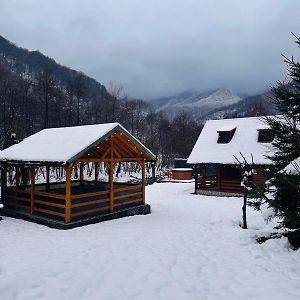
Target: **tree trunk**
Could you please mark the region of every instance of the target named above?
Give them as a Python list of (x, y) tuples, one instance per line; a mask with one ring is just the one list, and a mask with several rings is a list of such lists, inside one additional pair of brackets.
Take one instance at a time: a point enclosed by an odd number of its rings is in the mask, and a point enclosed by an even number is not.
[(247, 226), (246, 210), (247, 206), (247, 193), (245, 190), (244, 194), (244, 198), (242, 210), (243, 214), (243, 221), (242, 228), (244, 229), (248, 229)]

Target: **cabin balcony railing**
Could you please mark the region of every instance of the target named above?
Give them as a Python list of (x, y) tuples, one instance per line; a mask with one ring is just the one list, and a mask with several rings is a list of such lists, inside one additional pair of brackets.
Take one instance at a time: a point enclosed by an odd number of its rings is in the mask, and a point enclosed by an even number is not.
[(197, 189), (214, 190), (218, 190), (218, 177), (216, 176), (207, 176), (209, 177), (198, 176), (197, 181), (197, 185), (196, 183)]
[(196, 189), (203, 190), (216, 191), (232, 193), (242, 193), (241, 180), (242, 179), (226, 179), (220, 178), (217, 176), (209, 176), (205, 177), (201, 176), (198, 176), (197, 179), (196, 185)]

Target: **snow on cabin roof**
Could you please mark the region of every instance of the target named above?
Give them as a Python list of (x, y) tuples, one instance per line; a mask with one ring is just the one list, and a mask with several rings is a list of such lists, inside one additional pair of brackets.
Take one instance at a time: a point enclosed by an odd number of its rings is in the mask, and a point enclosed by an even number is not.
[[(240, 152), (245, 156), (248, 162), (251, 162), (251, 153), (253, 156), (255, 164), (268, 164), (272, 163), (264, 156), (273, 154), (273, 151), (270, 143), (258, 143), (258, 129), (266, 129), (267, 127), (263, 120), (259, 117), (250, 117), (248, 118), (229, 119), (219, 120), (211, 120), (207, 121), (190, 155), (187, 162), (191, 164), (202, 163), (215, 163), (232, 164), (236, 163), (234, 155), (240, 159), (241, 157)], [(233, 129), (236, 128), (234, 135), (229, 143), (217, 143), (219, 134), (218, 131), (228, 131)]]
[(231, 131), (237, 128), (235, 127), (237, 126), (235, 126), (231, 124), (229, 125), (227, 125), (223, 126), (216, 131), (219, 132), (224, 132)]
[(155, 155), (133, 136), (121, 125), (118, 123), (108, 123), (104, 124), (99, 124), (70, 127), (54, 128), (45, 129), (35, 134), (28, 137), (18, 144), (12, 146), (0, 152), (0, 161), (13, 161), (36, 162), (47, 162), (64, 163), (69, 162), (81, 152), (88, 149), (93, 144), (100, 141), (105, 138), (113, 132), (119, 130), (126, 134), (145, 151), (147, 155), (155, 159)]

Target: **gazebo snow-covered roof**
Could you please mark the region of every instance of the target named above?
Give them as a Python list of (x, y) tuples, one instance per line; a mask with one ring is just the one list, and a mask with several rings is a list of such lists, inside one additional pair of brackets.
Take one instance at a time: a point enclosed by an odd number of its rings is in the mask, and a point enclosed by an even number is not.
[[(273, 154), (273, 152), (270, 140), (266, 140), (260, 139), (260, 133), (268, 133), (269, 128), (267, 124), (263, 121), (261, 117), (249, 117), (247, 118), (226, 119), (220, 120), (211, 120), (207, 121), (187, 161), (190, 164), (209, 163), (232, 164), (236, 163), (234, 155), (239, 158), (241, 157), (241, 152), (250, 163), (252, 153), (254, 161), (255, 164), (266, 165), (272, 162), (265, 157)], [(219, 138), (226, 133), (228, 133), (228, 135), (223, 136), (223, 140)], [(268, 138), (266, 134), (261, 137)]]
[[(0, 152), (0, 161), (7, 162), (16, 162), (35, 163), (40, 164), (44, 163), (59, 164), (67, 164), (73, 162), (84, 153), (93, 156), (89, 151), (113, 134), (118, 132), (119, 142), (132, 143), (128, 147), (137, 148), (143, 153), (144, 159), (150, 161), (155, 159), (155, 155), (138, 140), (126, 130), (123, 126), (118, 123), (108, 123), (106, 124), (87, 125), (81, 126), (45, 129), (25, 139), (21, 142), (6, 149)], [(126, 152), (126, 146), (122, 146), (121, 150), (117, 150), (124, 152), (122, 156), (127, 158), (129, 151)], [(100, 154), (106, 151), (105, 144), (103, 149), (99, 149)]]

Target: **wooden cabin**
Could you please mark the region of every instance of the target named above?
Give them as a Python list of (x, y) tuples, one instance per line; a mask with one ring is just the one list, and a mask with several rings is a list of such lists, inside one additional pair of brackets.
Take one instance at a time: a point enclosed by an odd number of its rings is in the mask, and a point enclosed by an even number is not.
[(241, 183), (242, 177), (240, 169), (234, 156), (236, 156), (239, 160), (243, 160), (241, 153), (250, 164), (252, 160), (251, 155), (252, 154), (257, 174), (253, 178), (254, 182), (258, 185), (265, 183), (264, 172), (265, 168), (271, 163), (266, 156), (273, 154), (271, 143), (274, 138), (274, 134), (261, 118), (257, 117), (244, 118), (217, 120), (211, 120), (207, 121), (188, 159), (188, 163), (194, 165), (195, 183), (195, 192), (199, 194), (215, 194), (238, 195), (242, 193)]
[[(5, 215), (21, 218), (58, 228), (70, 228), (90, 223), (137, 214), (150, 214), (150, 206), (145, 203), (145, 162), (155, 161), (155, 155), (118, 123), (110, 123), (84, 126), (45, 129), (2, 151), (0, 155), (0, 160), (2, 167), (2, 200), (4, 207), (2, 211)], [(134, 162), (138, 164), (142, 174), (140, 182), (136, 184), (119, 183), (115, 181), (114, 175), (117, 165), (123, 162)], [(84, 168), (93, 166), (93, 180), (87, 180), (84, 176)], [(106, 170), (107, 175), (107, 181), (99, 181), (99, 174), (100, 166)], [(37, 172), (43, 170), (44, 178), (37, 180)], [(53, 172), (59, 175), (53, 177)]]

